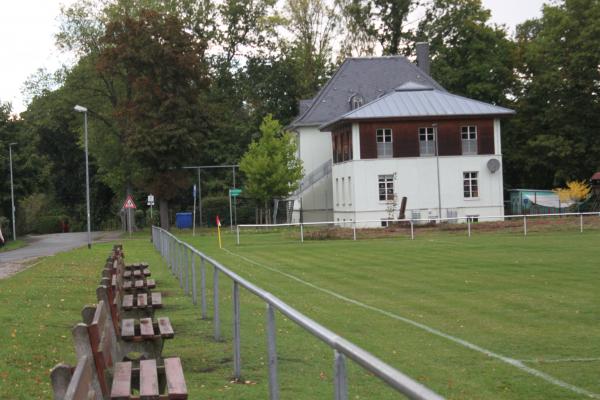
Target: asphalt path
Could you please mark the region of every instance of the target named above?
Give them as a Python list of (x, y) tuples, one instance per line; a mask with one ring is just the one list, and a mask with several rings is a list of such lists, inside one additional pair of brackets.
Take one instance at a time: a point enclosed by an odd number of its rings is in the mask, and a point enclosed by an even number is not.
[[(11, 275), (32, 264), (33, 260), (40, 257), (51, 256), (57, 253), (71, 250), (83, 246), (87, 245), (87, 232), (77, 232), (75, 233), (68, 233), (28, 236), (24, 239), (27, 241), (27, 246), (10, 251), (0, 253), (0, 279)], [(121, 232), (92, 232), (92, 242), (115, 240), (119, 238)]]

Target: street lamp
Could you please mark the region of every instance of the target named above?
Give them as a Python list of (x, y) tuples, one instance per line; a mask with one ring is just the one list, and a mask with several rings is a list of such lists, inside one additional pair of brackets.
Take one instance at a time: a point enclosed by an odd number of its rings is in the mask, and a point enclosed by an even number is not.
[(92, 244), (91, 235), (90, 207), (90, 200), (89, 177), (88, 149), (88, 135), (87, 120), (87, 116), (88, 108), (78, 105), (74, 105), (74, 111), (84, 113), (84, 136), (85, 158), (86, 180), (86, 207), (87, 217), (88, 249), (91, 249), (91, 242)]
[(12, 216), (13, 240), (16, 241), (16, 230), (15, 215), (14, 194), (13, 179), (12, 158), (12, 146), (18, 144), (15, 142), (9, 144), (9, 153), (10, 171), (11, 193)]

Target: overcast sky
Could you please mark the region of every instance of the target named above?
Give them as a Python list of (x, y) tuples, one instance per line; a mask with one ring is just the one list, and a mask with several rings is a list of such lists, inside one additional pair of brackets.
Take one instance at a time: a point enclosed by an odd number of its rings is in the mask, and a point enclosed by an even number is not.
[[(14, 112), (19, 113), (25, 109), (21, 93), (24, 81), (39, 68), (46, 68), (51, 71), (55, 70), (67, 59), (55, 48), (53, 35), (57, 32), (58, 26), (57, 17), (60, 12), (60, 4), (71, 4), (75, 0), (0, 0), (0, 50), (3, 56), (0, 62), (0, 102), (8, 101), (12, 103)], [(548, 0), (482, 0), (485, 7), (492, 10), (492, 21), (499, 24), (506, 24), (512, 32), (517, 24), (527, 19), (540, 16), (542, 4)]]

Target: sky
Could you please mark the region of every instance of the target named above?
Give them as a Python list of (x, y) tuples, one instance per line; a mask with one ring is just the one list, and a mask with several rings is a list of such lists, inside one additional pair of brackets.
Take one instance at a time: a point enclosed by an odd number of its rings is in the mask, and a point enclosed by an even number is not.
[[(75, 0), (0, 0), (0, 50), (3, 56), (0, 62), (0, 101), (13, 103), (13, 113), (19, 113), (25, 110), (26, 106), (21, 92), (24, 82), (40, 68), (45, 68), (49, 71), (54, 71), (70, 59), (67, 55), (63, 54), (54, 46), (54, 35), (58, 30), (58, 18), (61, 4), (70, 5)], [(514, 33), (514, 27), (524, 20), (540, 16), (542, 4), (548, 0), (482, 0), (484, 6), (492, 11), (492, 22), (506, 25), (510, 31)]]

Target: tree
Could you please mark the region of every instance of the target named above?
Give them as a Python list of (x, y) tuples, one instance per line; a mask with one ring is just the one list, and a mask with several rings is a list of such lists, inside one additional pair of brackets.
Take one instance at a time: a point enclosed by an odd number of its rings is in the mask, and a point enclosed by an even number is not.
[(183, 23), (177, 17), (160, 13), (153, 10), (140, 10), (139, 18), (126, 17), (109, 22), (102, 40), (103, 48), (98, 57), (97, 68), (101, 73), (125, 84), (125, 96), (119, 98), (114, 108), (113, 117), (120, 132), (122, 132), (127, 153), (138, 163), (141, 169), (140, 184), (150, 189), (160, 200), (161, 226), (168, 227), (168, 202), (174, 193), (172, 185), (184, 181), (182, 172), (175, 170), (200, 150), (206, 124), (200, 112), (202, 108), (198, 101), (199, 93), (206, 84), (206, 66), (201, 58), (207, 43), (198, 42), (187, 32)]
[(529, 21), (519, 26), (517, 33), (519, 83), (515, 107), (517, 114), (505, 136), (505, 147), (508, 179), (516, 184), (535, 187), (556, 187), (567, 181), (589, 179), (592, 173), (600, 169), (600, 77), (600, 40), (600, 2), (593, 0), (568, 0), (552, 5), (545, 5), (541, 18)]
[(410, 32), (404, 29), (406, 18), (416, 4), (415, 0), (336, 0), (342, 9), (344, 33), (346, 34), (342, 47), (342, 54), (360, 56), (373, 54), (378, 43), (384, 55), (394, 55), (401, 54), (405, 49), (407, 42), (412, 37)]
[(259, 140), (252, 143), (240, 163), (240, 169), (246, 177), (245, 190), (247, 196), (254, 198), (260, 206), (264, 206), (265, 220), (269, 222), (269, 203), (272, 199), (285, 198), (299, 187), (299, 182), (303, 175), (302, 161), (296, 157), (297, 148), (296, 143), (291, 133), (283, 131), (281, 124), (270, 115), (266, 115), (260, 127), (261, 136)]
[(416, 36), (418, 41), (426, 41), (430, 43), (431, 67), (431, 74), (440, 84), (450, 92), (487, 102), (505, 105), (509, 103), (508, 98), (514, 85), (515, 77), (513, 71), (515, 64), (514, 44), (510, 41), (503, 27), (489, 26), (491, 14), (489, 10), (483, 8), (480, 0), (435, 0), (427, 10), (424, 19), (419, 24)]

